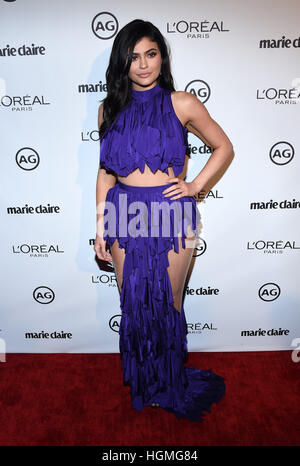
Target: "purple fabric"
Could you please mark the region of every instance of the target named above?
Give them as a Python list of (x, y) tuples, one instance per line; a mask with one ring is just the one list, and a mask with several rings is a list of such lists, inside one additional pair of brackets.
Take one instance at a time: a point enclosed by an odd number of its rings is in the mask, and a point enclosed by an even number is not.
[[(224, 378), (208, 370), (197, 369), (192, 366), (187, 367), (183, 364), (187, 358), (187, 326), (183, 303), (180, 314), (174, 306), (171, 285), (167, 269), (169, 265), (168, 251), (173, 249), (178, 253), (178, 238), (174, 236), (175, 217), (170, 214), (171, 227), (169, 236), (160, 235), (156, 237), (138, 235), (134, 238), (129, 232), (125, 235), (120, 235), (121, 230), (117, 226), (115, 234), (107, 233), (103, 236), (110, 247), (117, 238), (120, 246), (126, 252), (123, 267), (123, 279), (120, 298), (120, 306), (122, 310), (119, 332), (119, 345), (122, 361), (123, 383), (130, 386), (132, 407), (139, 411), (154, 402), (159, 403), (162, 408), (180, 418), (184, 417), (192, 421), (202, 421), (205, 415), (204, 411), (210, 412), (211, 404), (220, 400), (225, 392)], [(105, 228), (114, 217), (111, 209), (109, 215), (109, 205), (113, 205), (116, 212), (115, 221), (123, 226), (128, 225), (137, 214), (128, 212), (128, 206), (137, 201), (146, 205), (149, 213), (153, 202), (177, 203), (175, 211), (182, 212), (182, 218), (176, 218), (179, 225), (190, 224), (195, 230), (201, 221), (194, 197), (186, 196), (173, 201), (161, 193), (168, 185), (146, 187), (130, 186), (118, 181), (115, 186), (109, 189), (106, 197)], [(185, 203), (190, 204), (192, 215), (185, 216), (185, 211), (179, 207)], [(167, 219), (165, 214), (158, 217), (159, 232)], [(144, 234), (147, 227), (149, 232), (154, 222), (148, 217), (148, 226), (141, 229)], [(182, 236), (182, 246), (185, 247), (185, 240)]]
[(158, 168), (168, 174), (168, 166), (172, 166), (175, 176), (179, 175), (183, 170), (188, 143), (187, 136), (187, 128), (183, 127), (174, 110), (171, 99), (171, 91), (164, 89), (157, 83), (153, 88), (142, 91), (131, 90), (131, 99), (127, 107), (120, 112), (114, 125), (110, 126), (101, 137), (100, 152), (100, 166), (108, 170), (112, 170), (121, 176), (126, 176), (138, 167), (143, 173), (146, 163), (154, 174)]

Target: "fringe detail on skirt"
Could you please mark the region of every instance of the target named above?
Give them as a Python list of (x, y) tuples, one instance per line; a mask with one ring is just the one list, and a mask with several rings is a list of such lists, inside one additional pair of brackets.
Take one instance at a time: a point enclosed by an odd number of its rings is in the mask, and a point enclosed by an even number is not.
[[(145, 237), (139, 236), (135, 238), (127, 237), (118, 238), (120, 247), (125, 249), (126, 254), (123, 269), (123, 279), (120, 298), (122, 313), (119, 331), (119, 345), (122, 363), (123, 383), (130, 386), (132, 407), (139, 411), (155, 402), (167, 411), (174, 413), (179, 418), (184, 417), (192, 421), (202, 421), (205, 415), (204, 411), (210, 412), (211, 404), (220, 400), (225, 393), (224, 378), (208, 370), (204, 370), (183, 366), (188, 357), (187, 342), (187, 324), (183, 304), (180, 313), (174, 306), (171, 285), (167, 269), (169, 265), (168, 251), (176, 247), (178, 239), (170, 237)], [(110, 246), (114, 241), (115, 237), (107, 237), (107, 241)]]

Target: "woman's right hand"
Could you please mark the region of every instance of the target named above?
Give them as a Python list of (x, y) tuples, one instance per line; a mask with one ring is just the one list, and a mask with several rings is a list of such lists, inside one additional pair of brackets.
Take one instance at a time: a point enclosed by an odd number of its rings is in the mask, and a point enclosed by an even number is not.
[(100, 260), (108, 261), (110, 262), (113, 260), (111, 254), (107, 251), (106, 250), (106, 240), (105, 240), (101, 237), (100, 237), (97, 232), (94, 246), (94, 250), (97, 256)]

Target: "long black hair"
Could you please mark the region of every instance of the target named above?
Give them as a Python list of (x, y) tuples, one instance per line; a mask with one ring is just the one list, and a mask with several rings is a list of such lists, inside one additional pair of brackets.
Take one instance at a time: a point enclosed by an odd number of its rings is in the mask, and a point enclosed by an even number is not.
[(99, 129), (100, 138), (106, 130), (114, 123), (119, 112), (129, 103), (132, 83), (128, 75), (131, 66), (133, 50), (137, 42), (144, 37), (148, 38), (152, 41), (157, 43), (162, 58), (161, 73), (158, 78), (158, 84), (163, 88), (175, 91), (173, 80), (170, 68), (169, 47), (159, 29), (150, 22), (139, 19), (135, 19), (126, 25), (119, 31), (114, 40), (106, 73), (107, 95), (101, 102), (103, 102), (103, 121)]

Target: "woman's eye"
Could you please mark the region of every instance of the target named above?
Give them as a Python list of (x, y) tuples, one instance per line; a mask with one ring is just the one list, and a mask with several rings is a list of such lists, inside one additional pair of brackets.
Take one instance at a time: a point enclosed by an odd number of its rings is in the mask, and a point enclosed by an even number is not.
[[(148, 57), (152, 57), (151, 58), (156, 56), (156, 52), (150, 52), (148, 55)], [(138, 57), (139, 56), (134, 56), (133, 54), (132, 59), (132, 61), (135, 61)]]

